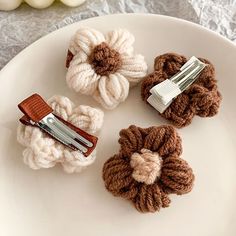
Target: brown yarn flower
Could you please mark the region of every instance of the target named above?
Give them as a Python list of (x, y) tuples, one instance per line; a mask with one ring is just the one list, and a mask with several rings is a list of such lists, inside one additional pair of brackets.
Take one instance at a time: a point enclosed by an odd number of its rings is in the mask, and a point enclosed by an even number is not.
[(131, 201), (139, 212), (153, 212), (158, 211), (163, 207), (168, 207), (171, 201), (168, 195), (172, 193), (179, 195), (190, 192), (193, 186), (194, 177), (192, 169), (189, 166), (187, 162), (179, 157), (182, 152), (181, 140), (175, 129), (171, 126), (152, 127), (144, 129), (132, 125), (127, 129), (120, 130), (120, 137), (119, 142), (121, 146), (119, 153), (115, 155), (106, 161), (103, 168), (103, 178), (105, 183), (105, 187), (115, 196), (119, 196)]
[[(213, 65), (206, 59), (198, 58), (203, 62), (207, 64), (207, 65), (195, 82), (186, 90), (181, 94), (175, 98), (171, 105), (160, 115), (173, 123), (176, 126), (180, 128), (189, 125), (195, 115), (202, 117), (211, 117), (217, 114), (220, 104), (222, 97), (217, 87), (217, 81), (215, 78), (215, 70)], [(154, 72), (148, 75), (143, 81), (141, 89), (141, 96), (145, 102), (151, 94), (150, 89), (159, 83), (167, 79), (168, 79), (179, 71), (182, 65), (186, 63), (187, 59), (183, 56), (173, 53), (169, 53), (156, 57), (154, 64)]]

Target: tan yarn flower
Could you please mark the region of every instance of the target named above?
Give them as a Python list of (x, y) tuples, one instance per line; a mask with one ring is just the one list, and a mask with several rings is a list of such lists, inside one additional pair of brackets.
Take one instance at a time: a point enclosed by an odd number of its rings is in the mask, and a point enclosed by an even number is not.
[(114, 196), (119, 196), (131, 201), (139, 212), (153, 212), (158, 211), (163, 207), (168, 207), (171, 201), (168, 195), (172, 193), (179, 195), (190, 192), (193, 186), (194, 178), (193, 172), (186, 161), (180, 158), (182, 151), (181, 140), (174, 128), (171, 126), (152, 127), (144, 129), (132, 125), (127, 129), (121, 130), (119, 142), (121, 146), (120, 152), (106, 161), (103, 168), (103, 177), (107, 190), (111, 192)]
[(134, 36), (126, 30), (121, 29), (108, 32), (108, 34), (104, 35), (100, 32), (96, 30), (88, 28), (80, 28), (71, 40), (67, 57), (67, 63), (68, 71), (66, 77), (66, 79), (68, 86), (77, 92), (87, 95), (91, 95), (96, 100), (107, 109), (113, 109), (127, 98), (130, 86), (136, 85), (147, 73), (147, 65), (142, 55), (134, 54), (133, 50)]
[[(190, 87), (181, 94), (177, 96), (168, 108), (160, 115), (173, 123), (176, 126), (180, 128), (189, 125), (195, 115), (202, 117), (211, 117), (217, 114), (219, 109), (220, 104), (222, 97), (218, 89), (217, 85), (217, 81), (215, 78), (215, 71), (214, 67), (208, 60), (200, 58), (200, 60), (207, 64), (207, 65), (198, 78)], [(148, 75), (142, 82), (141, 95), (144, 101), (146, 101), (150, 95), (150, 89), (159, 83), (167, 79), (168, 79), (179, 71), (182, 65), (186, 63), (187, 59), (183, 56), (173, 53), (168, 53), (157, 57), (154, 64), (154, 72)]]

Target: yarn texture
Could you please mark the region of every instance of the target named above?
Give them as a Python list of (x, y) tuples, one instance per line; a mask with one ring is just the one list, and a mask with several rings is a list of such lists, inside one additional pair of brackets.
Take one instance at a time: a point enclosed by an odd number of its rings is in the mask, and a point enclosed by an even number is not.
[(159, 179), (161, 173), (162, 161), (162, 159), (156, 151), (156, 153), (152, 152), (149, 150), (145, 149), (141, 149), (141, 153), (136, 152), (132, 154), (130, 164), (133, 169), (134, 169), (132, 175), (132, 176), (136, 181), (141, 182), (148, 184), (153, 184), (158, 176)]
[(147, 65), (142, 55), (138, 54), (134, 54), (133, 44), (135, 39), (131, 33), (123, 29), (114, 30), (109, 32), (105, 35), (95, 29), (87, 28), (80, 28), (71, 40), (67, 57), (67, 63), (68, 71), (66, 76), (66, 80), (69, 87), (77, 92), (87, 95), (90, 95), (104, 107), (107, 109), (113, 109), (116, 107), (127, 98), (129, 92), (129, 88), (140, 82), (143, 77), (147, 74)]
[[(60, 162), (65, 172), (70, 173), (79, 172), (87, 166), (92, 164), (96, 157), (96, 148), (85, 160), (83, 154), (78, 151), (75, 151), (69, 148), (52, 138), (36, 127), (30, 126), (26, 126), (20, 123), (17, 130), (17, 139), (19, 143), (26, 147), (23, 152), (23, 157), (24, 163), (33, 169), (49, 168), (53, 167)], [(88, 106), (82, 105), (76, 107), (67, 97), (59, 96), (54, 96), (48, 100), (48, 104), (53, 108), (55, 114), (61, 117), (65, 120), (80, 128), (89, 133), (93, 134), (100, 130), (102, 126), (104, 114), (100, 109), (96, 109)]]
[(152, 127), (144, 129), (133, 125), (126, 129), (120, 130), (120, 136), (119, 140), (120, 146), (120, 152), (106, 161), (103, 167), (103, 177), (106, 189), (115, 196), (120, 196), (132, 202), (137, 210), (141, 212), (155, 212), (161, 209), (169, 206), (171, 201), (168, 194), (175, 194), (180, 195), (188, 193), (192, 190), (194, 179), (194, 175), (192, 170), (186, 161), (180, 158), (182, 152), (181, 139), (173, 127), (165, 125), (158, 127)]
[[(219, 109), (220, 104), (222, 97), (218, 89), (217, 85), (217, 81), (215, 78), (215, 70), (213, 65), (207, 60), (202, 58), (198, 58), (203, 62), (207, 64), (207, 65), (201, 73), (195, 82), (186, 90), (175, 98), (169, 107), (160, 115), (167, 119), (175, 126), (180, 128), (189, 125), (195, 115), (202, 117), (211, 117), (217, 114)], [(185, 64), (187, 61), (186, 57), (180, 55), (175, 53), (168, 53), (156, 57), (154, 64), (154, 72), (146, 76), (142, 83), (141, 90), (141, 95), (143, 100), (146, 101), (151, 94), (150, 89), (164, 80), (168, 79), (179, 71), (183, 64)]]

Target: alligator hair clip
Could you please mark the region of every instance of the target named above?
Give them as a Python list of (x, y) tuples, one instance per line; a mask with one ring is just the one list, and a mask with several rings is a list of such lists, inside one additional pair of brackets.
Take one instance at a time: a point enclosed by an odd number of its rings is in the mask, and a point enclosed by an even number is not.
[(19, 121), (25, 125), (29, 125), (34, 126), (39, 128), (48, 134), (52, 137), (68, 147), (76, 151), (80, 151), (85, 157), (89, 156), (96, 146), (97, 140), (98, 138), (89, 134), (70, 123), (69, 122), (54, 114), (53, 113), (53, 109), (45, 102), (41, 96), (37, 94), (34, 94), (22, 101), (18, 106), (20, 110), (25, 114)]
[(172, 102), (175, 97), (176, 97), (189, 87), (198, 77), (207, 64), (206, 64), (202, 62), (197, 58), (193, 56), (180, 68), (180, 71), (169, 79), (167, 79), (153, 87), (150, 89), (151, 94), (148, 98), (147, 101), (157, 110), (161, 113), (163, 113)]

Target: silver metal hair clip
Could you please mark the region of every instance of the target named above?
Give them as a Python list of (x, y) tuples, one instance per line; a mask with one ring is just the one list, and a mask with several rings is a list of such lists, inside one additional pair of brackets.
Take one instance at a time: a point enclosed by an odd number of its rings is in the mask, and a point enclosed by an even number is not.
[(180, 71), (169, 79), (167, 79), (160, 83), (155, 86), (150, 90), (151, 94), (147, 100), (153, 107), (161, 113), (163, 113), (172, 102), (175, 97), (176, 97), (189, 87), (192, 83), (193, 84), (201, 72), (205, 67), (207, 64), (204, 63), (194, 56), (193, 55), (180, 69)]

